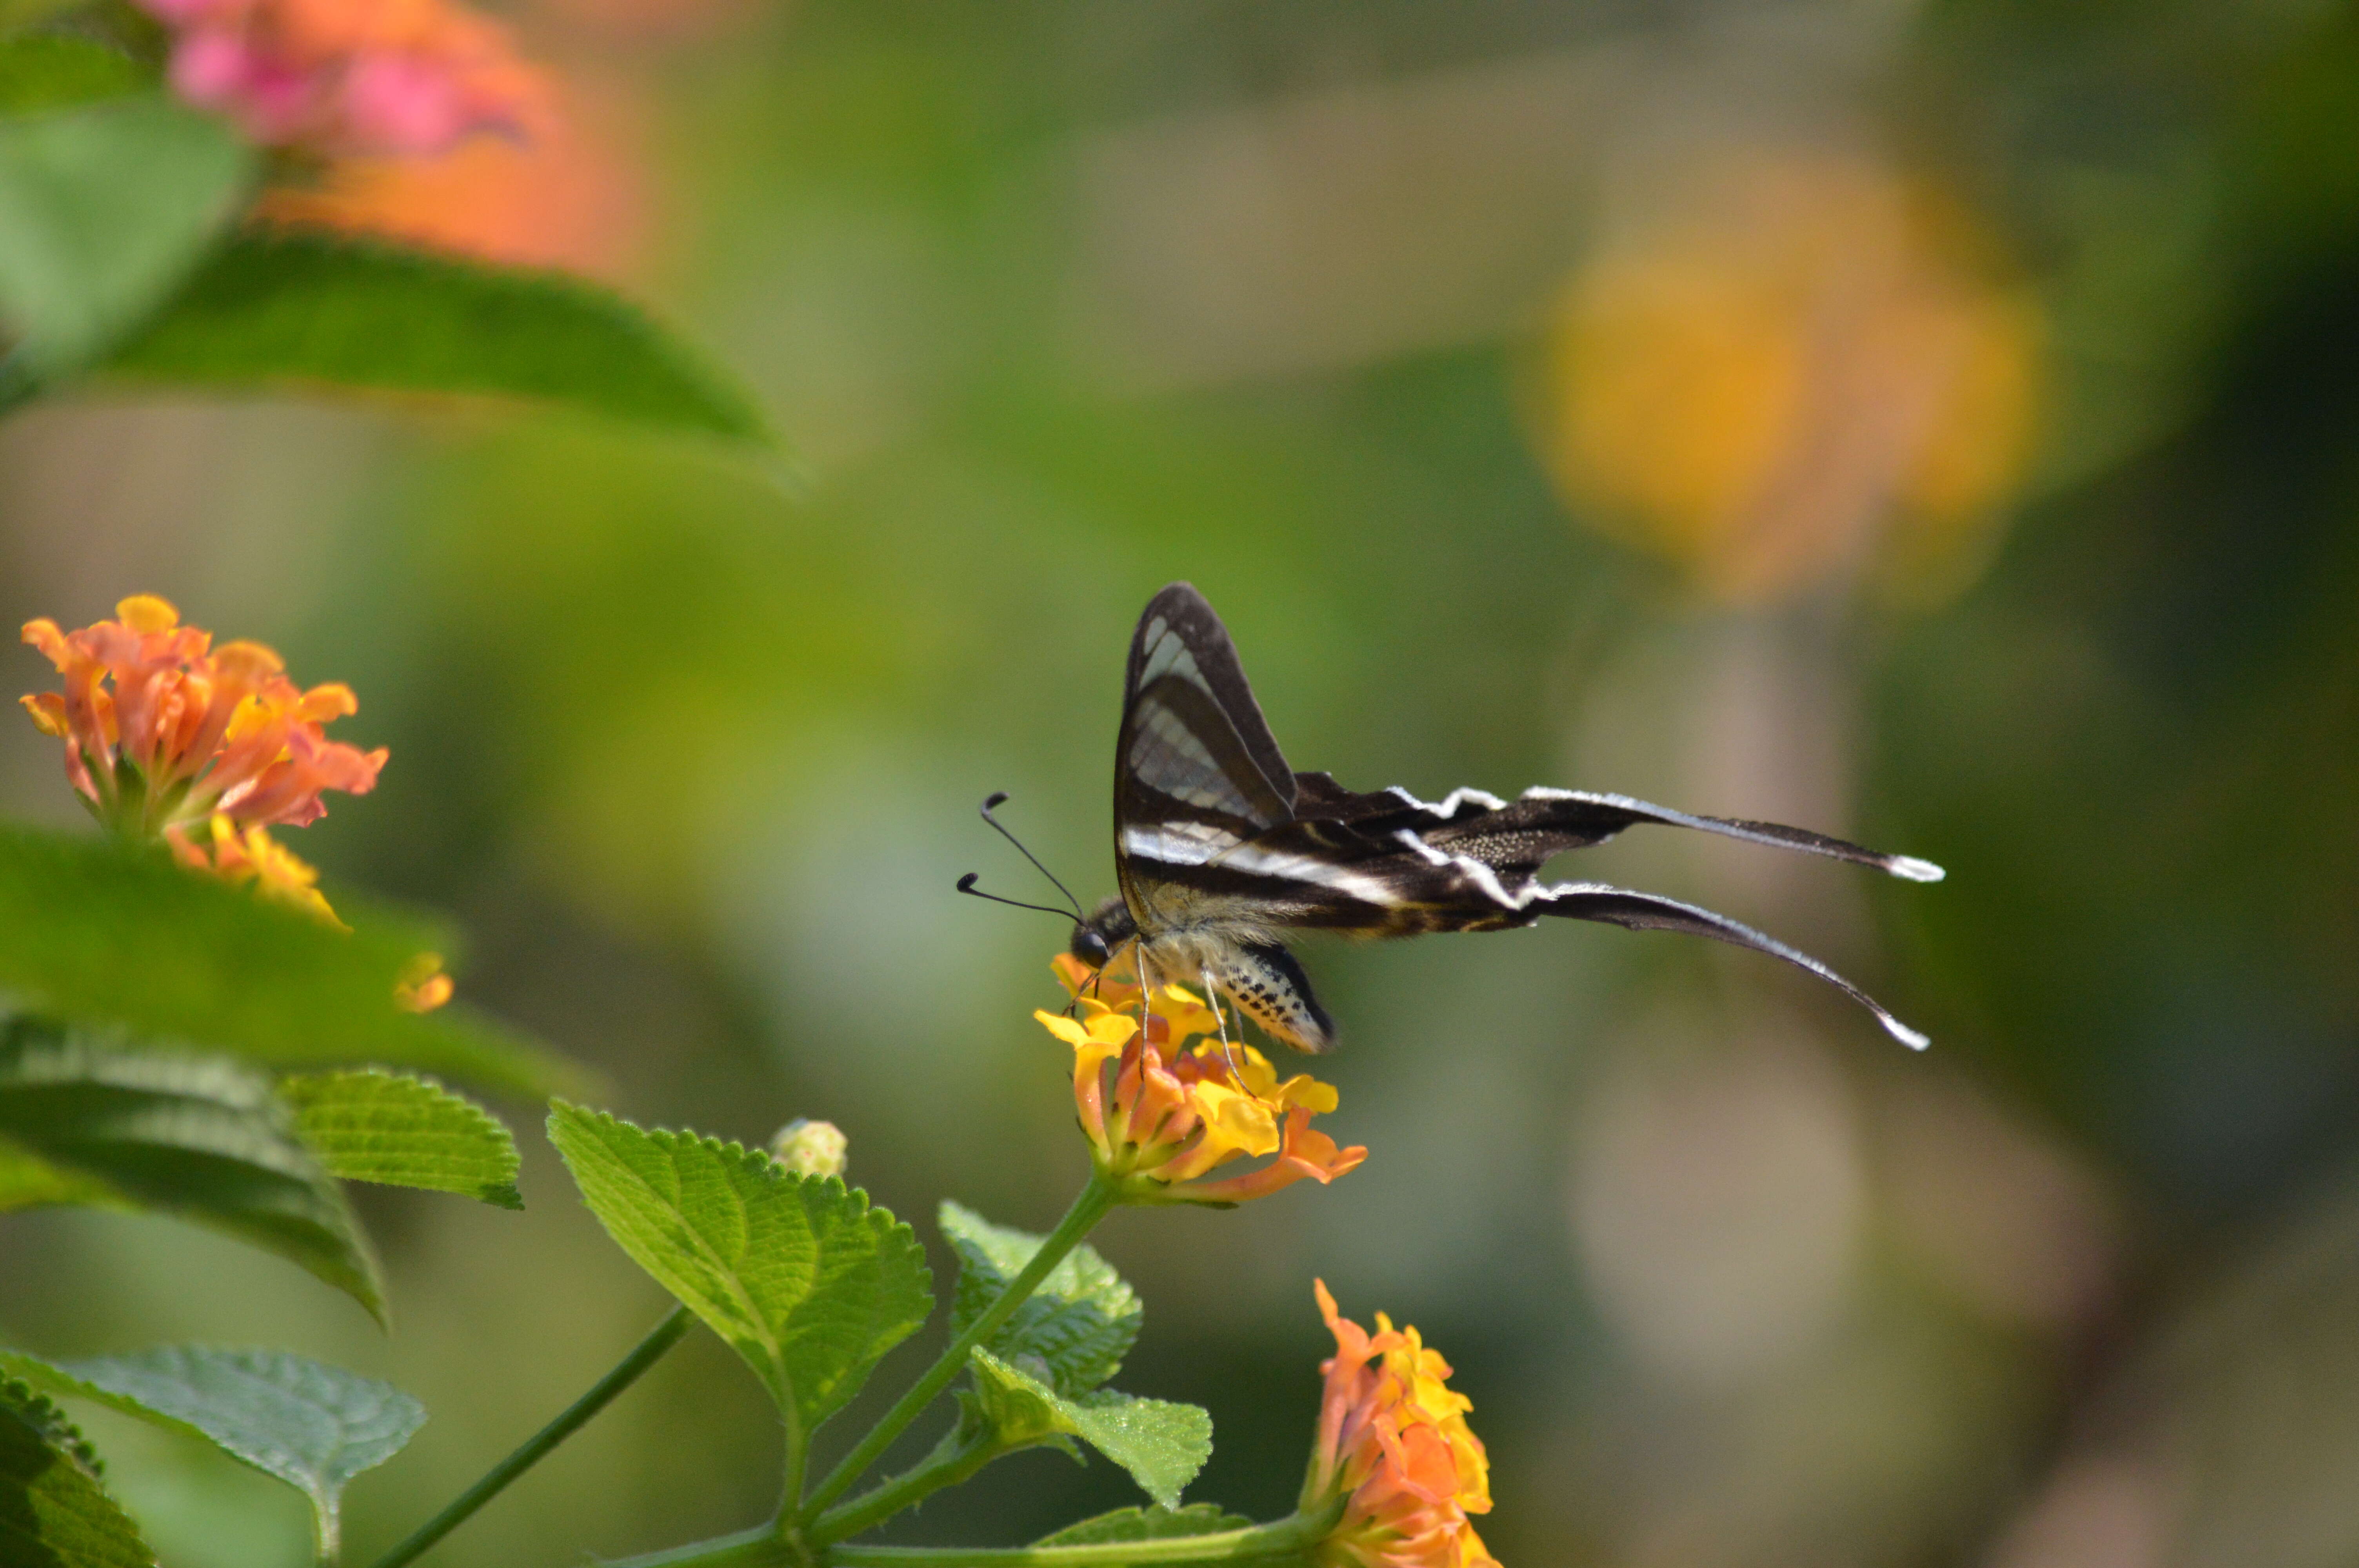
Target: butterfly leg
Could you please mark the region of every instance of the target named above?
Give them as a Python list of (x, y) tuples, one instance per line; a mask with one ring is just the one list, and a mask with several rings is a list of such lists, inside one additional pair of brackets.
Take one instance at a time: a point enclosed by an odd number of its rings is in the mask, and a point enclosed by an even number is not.
[(1226, 1026), (1225, 1013), (1223, 1004), (1223, 993), (1218, 986), (1208, 984), (1205, 988), (1208, 1000), (1214, 1014), (1223, 1056), (1232, 1082), (1242, 1091), (1245, 1087), (1241, 1067), (1232, 1047)]
[(1141, 1025), (1139, 1034), (1142, 1076), (1144, 1071), (1144, 1049), (1151, 1038), (1153, 1017), (1153, 998), (1155, 987), (1152, 971), (1143, 944), (1135, 941), (1132, 949), (1135, 971), (1141, 991)]

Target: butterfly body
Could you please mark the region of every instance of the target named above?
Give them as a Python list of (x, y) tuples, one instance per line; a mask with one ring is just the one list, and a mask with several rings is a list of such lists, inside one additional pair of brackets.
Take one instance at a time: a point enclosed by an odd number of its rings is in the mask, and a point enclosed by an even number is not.
[(1293, 773), (1269, 733), (1223, 622), (1191, 585), (1178, 582), (1159, 592), (1144, 611), (1131, 646), (1115, 774), (1116, 867), (1121, 892), (1074, 927), (1072, 952), (1099, 966), (1129, 943), (1154, 980), (1195, 980), (1225, 997), (1281, 1043), (1314, 1053), (1333, 1044), (1334, 1030), (1285, 944), (1290, 933), (1321, 930), (1369, 938), (1522, 927), (1551, 915), (1698, 935), (1769, 953), (1828, 980), (1870, 1009), (1897, 1038), (1921, 1047), (1919, 1036), (1822, 964), (1729, 918), (1662, 896), (1592, 882), (1541, 883), (1538, 873), (1553, 855), (1599, 843), (1640, 822), (1681, 827), (1864, 863), (1915, 881), (1939, 880), (1940, 868), (1783, 825), (1693, 816), (1618, 795), (1538, 787), (1511, 801), (1472, 788), (1427, 803), (1397, 786), (1363, 795), (1320, 773)]

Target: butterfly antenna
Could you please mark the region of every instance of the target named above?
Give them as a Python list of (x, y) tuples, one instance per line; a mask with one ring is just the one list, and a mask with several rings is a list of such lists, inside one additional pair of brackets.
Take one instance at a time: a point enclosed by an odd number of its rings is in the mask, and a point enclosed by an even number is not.
[(1065, 896), (1071, 906), (1074, 918), (1086, 922), (1088, 917), (1074, 894), (1006, 827), (994, 816), (993, 812), (1009, 797), (1006, 792), (994, 792), (981, 804), (980, 814), (984, 821), (1010, 842)]
[(979, 880), (979, 873), (968, 872), (956, 882), (956, 890), (961, 892), (1018, 908), (1049, 914), (1061, 919), (1068, 918), (1069, 912), (1053, 907), (1029, 903), (983, 892), (974, 885)]

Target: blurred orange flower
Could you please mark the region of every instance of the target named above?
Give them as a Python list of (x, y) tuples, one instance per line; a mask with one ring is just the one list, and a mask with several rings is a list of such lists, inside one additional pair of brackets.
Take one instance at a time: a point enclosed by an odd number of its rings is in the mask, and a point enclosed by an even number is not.
[[(1218, 1016), (1180, 986), (1158, 987), (1149, 1003), (1133, 979), (1095, 974), (1068, 955), (1060, 955), (1053, 968), (1074, 999), (1072, 1015), (1036, 1011), (1036, 1019), (1075, 1051), (1073, 1087), (1077, 1112), (1100, 1172), (1122, 1180), (1125, 1201), (1140, 1204), (1188, 1203), (1227, 1206), (1266, 1195), (1308, 1176), (1324, 1184), (1355, 1168), (1367, 1154), (1363, 1147), (1343, 1149), (1308, 1125), (1312, 1116), (1335, 1109), (1336, 1090), (1302, 1074), (1282, 1081), (1262, 1054), (1241, 1043), (1190, 1039), (1218, 1032)], [(1240, 1175), (1207, 1180), (1210, 1172), (1240, 1158), (1275, 1156), (1268, 1164)]]
[(44, 733), (64, 740), (67, 775), (95, 816), (116, 831), (150, 839), (176, 826), (218, 816), (234, 829), (270, 825), (305, 826), (324, 814), (323, 791), (364, 794), (373, 787), (388, 754), (383, 747), (368, 752), (324, 738), (323, 725), (357, 709), (352, 689), (337, 682), (301, 690), (284, 676), (280, 656), (261, 643), (235, 641), (213, 650), (208, 632), (180, 625), (177, 610), (162, 598), (139, 594), (118, 603), (117, 617), (67, 633), (46, 617), (25, 623), (21, 637), (50, 659), (63, 678), (64, 691), (25, 696), (20, 701)]
[(481, 131), (523, 137), (540, 127), (546, 114), (541, 77), (516, 57), (505, 30), (489, 19), (442, 0), (139, 0), (174, 36), (169, 66), (171, 84), (188, 103), (230, 116), (249, 139), (265, 146), (298, 146), (317, 153), (438, 154)]
[(1709, 171), (1608, 243), (1571, 281), (1551, 320), (1543, 446), (1554, 476), (1585, 520), (1675, 563), (1712, 596), (1751, 603), (1795, 594), (1867, 566), (1906, 583), (1957, 575), (2025, 469), (2036, 397), (2038, 319), (2026, 297), (1984, 281), (1979, 263), (1989, 247), (1957, 204), (1865, 161), (1831, 156), (1733, 158)]
[(1315, 1444), (1299, 1506), (1308, 1513), (1345, 1498), (1342, 1518), (1310, 1554), (1318, 1568), (1499, 1568), (1466, 1516), (1490, 1511), (1487, 1455), (1464, 1420), (1472, 1401), (1447, 1387), (1450, 1364), (1424, 1344), (1413, 1325), (1397, 1331), (1381, 1312), (1374, 1336), (1341, 1315), (1322, 1281), (1313, 1285), (1321, 1314), (1337, 1342), (1337, 1354), (1321, 1367), (1326, 1380)]
[(255, 214), (268, 223), (378, 237), (513, 266), (552, 267), (616, 281), (626, 280), (643, 259), (650, 232), (650, 180), (645, 166), (643, 107), (628, 82), (612, 78), (585, 83), (570, 78), (554, 88), (558, 111), (528, 141), (479, 136), (434, 159), (377, 156), (334, 158), (310, 181), (275, 186), (262, 195)]
[(440, 954), (424, 952), (417, 955), (405, 968), (395, 987), (395, 1003), (405, 1011), (422, 1013), (440, 1008), (450, 1000), (454, 991), (454, 981), (443, 969), (443, 959)]

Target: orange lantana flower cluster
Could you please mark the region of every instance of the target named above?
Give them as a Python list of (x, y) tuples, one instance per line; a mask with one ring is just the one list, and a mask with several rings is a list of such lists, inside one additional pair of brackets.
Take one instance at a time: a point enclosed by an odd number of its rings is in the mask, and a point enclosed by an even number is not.
[(1315, 1447), (1300, 1505), (1307, 1513), (1345, 1498), (1342, 1518), (1310, 1553), (1318, 1568), (1499, 1568), (1467, 1517), (1490, 1510), (1487, 1456), (1464, 1419), (1472, 1401), (1446, 1387), (1452, 1369), (1409, 1325), (1397, 1331), (1381, 1312), (1374, 1336), (1341, 1314), (1322, 1281), (1314, 1286), (1321, 1312), (1337, 1342), (1337, 1355), (1321, 1365), (1326, 1380)]
[[(49, 657), (63, 678), (63, 691), (28, 695), (20, 699), (38, 729), (64, 741), (67, 777), (95, 816), (124, 838), (165, 840), (179, 861), (342, 926), (319, 890), (315, 870), (270, 838), (270, 827), (303, 827), (324, 815), (323, 792), (367, 793), (388, 756), (325, 739), (324, 724), (357, 710), (353, 693), (340, 682), (302, 689), (286, 676), (280, 656), (261, 643), (240, 641), (213, 647), (208, 632), (181, 624), (175, 606), (158, 597), (140, 594), (119, 601), (115, 618), (67, 633), (46, 617), (25, 623), (22, 639)], [(450, 985), (436, 959), (429, 969), (402, 982), (402, 1005), (423, 1011), (448, 999)]]
[(25, 623), (22, 639), (49, 658), (63, 678), (64, 691), (25, 696), (20, 701), (43, 732), (66, 741), (66, 773), (96, 816), (117, 831), (135, 837), (172, 836), (184, 853), (198, 853), (175, 830), (219, 815), (234, 828), (306, 825), (324, 815), (323, 791), (364, 794), (373, 787), (388, 753), (327, 741), (322, 726), (357, 709), (353, 691), (339, 682), (302, 690), (285, 676), (282, 659), (264, 644), (240, 640), (212, 649), (209, 633), (179, 624), (177, 609), (160, 598), (142, 594), (120, 601), (116, 616), (67, 634), (46, 617)]
[[(1053, 968), (1074, 1000), (1071, 1014), (1037, 1011), (1035, 1017), (1075, 1051), (1073, 1083), (1076, 1110), (1100, 1171), (1121, 1181), (1125, 1201), (1142, 1204), (1187, 1203), (1226, 1206), (1266, 1195), (1308, 1176), (1323, 1184), (1355, 1168), (1366, 1156), (1364, 1147), (1341, 1148), (1308, 1123), (1336, 1107), (1336, 1090), (1303, 1074), (1281, 1081), (1263, 1054), (1240, 1042), (1223, 1044), (1218, 1017), (1185, 988), (1167, 984), (1147, 998), (1134, 979), (1092, 970), (1068, 955), (1060, 955)], [(1214, 1180), (1209, 1173), (1234, 1160), (1275, 1155), (1268, 1165)]]

